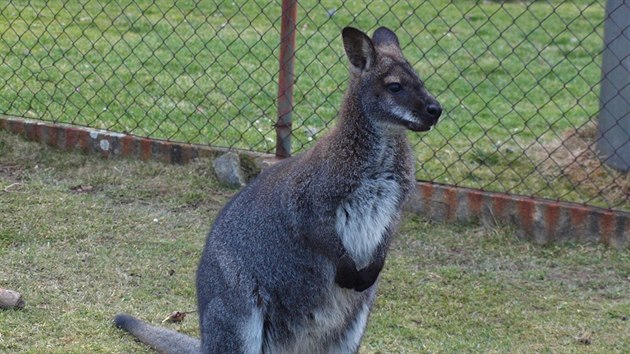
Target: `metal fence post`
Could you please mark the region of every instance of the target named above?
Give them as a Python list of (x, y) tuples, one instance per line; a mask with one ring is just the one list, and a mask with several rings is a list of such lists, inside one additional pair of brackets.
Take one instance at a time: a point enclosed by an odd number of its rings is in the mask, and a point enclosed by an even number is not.
[(609, 165), (621, 171), (630, 171), (630, 4), (625, 0), (607, 0), (603, 55), (602, 60), (602, 74), (600, 100), (600, 111), (598, 125), (598, 148), (602, 155), (602, 159)]
[(282, 0), (281, 26), (280, 43), (279, 66), (279, 77), (277, 107), (278, 109), (278, 119), (276, 125), (276, 156), (280, 158), (290, 157), (291, 153), (291, 133), (292, 119), (293, 97), (294, 71), (295, 46), (297, 19), (297, 0)]

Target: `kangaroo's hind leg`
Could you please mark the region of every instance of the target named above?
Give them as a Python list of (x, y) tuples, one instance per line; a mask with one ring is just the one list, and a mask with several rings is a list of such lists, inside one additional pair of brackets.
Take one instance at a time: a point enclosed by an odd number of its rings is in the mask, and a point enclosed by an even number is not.
[(357, 315), (345, 330), (338, 342), (332, 344), (327, 353), (358, 353), (360, 343), (363, 335), (366, 328), (367, 322), (369, 316), (370, 308), (367, 304), (364, 304), (359, 311)]
[(371, 308), (375, 298), (376, 288), (373, 287), (363, 292), (365, 297), (360, 306), (356, 309), (352, 320), (348, 322), (348, 323), (339, 337), (339, 340), (330, 345), (327, 351), (329, 353), (358, 353), (361, 340), (365, 331)]
[(201, 345), (203, 353), (262, 353), (263, 341), (263, 314), (262, 309), (255, 306), (251, 306), (247, 309), (242, 307), (235, 312), (236, 308), (226, 304), (222, 299), (216, 299), (209, 302), (200, 316), (201, 332), (202, 341)]
[(226, 251), (226, 246), (219, 242), (211, 243), (211, 234), (200, 261), (196, 277), (197, 301), (200, 325), (201, 345), (201, 353), (263, 353), (264, 320), (269, 302), (269, 297), (259, 283), (251, 268), (241, 259)]

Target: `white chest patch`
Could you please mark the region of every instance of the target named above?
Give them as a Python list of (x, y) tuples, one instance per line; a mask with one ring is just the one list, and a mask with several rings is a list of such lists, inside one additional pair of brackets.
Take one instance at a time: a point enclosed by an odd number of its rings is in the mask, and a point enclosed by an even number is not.
[(387, 228), (396, 220), (398, 212), (398, 200), (400, 199), (401, 189), (398, 183), (394, 180), (383, 177), (364, 181), (338, 208), (336, 212), (336, 229), (347, 252), (351, 255), (359, 269), (363, 268), (371, 262), (374, 251), (382, 241)]

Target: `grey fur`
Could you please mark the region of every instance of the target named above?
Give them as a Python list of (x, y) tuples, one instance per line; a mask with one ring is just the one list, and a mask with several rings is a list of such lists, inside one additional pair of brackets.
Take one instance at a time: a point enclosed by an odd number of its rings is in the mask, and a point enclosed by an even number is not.
[[(220, 212), (208, 236), (199, 266), (196, 281), (201, 333), (201, 351), (206, 353), (357, 353), (375, 295), (377, 277), (384, 263), (392, 236), (400, 219), (402, 205), (414, 182), (414, 163), (404, 130), (426, 131), (437, 122), (441, 109), (404, 58), (394, 33), (385, 28), (377, 29), (373, 41), (361, 31), (347, 27), (342, 31), (345, 50), (350, 62), (350, 80), (340, 112), (338, 124), (310, 150), (301, 155), (282, 161), (265, 171), (233, 198)], [(198, 343), (191, 339), (149, 326), (129, 315), (117, 315), (116, 324), (158, 350), (173, 353), (196, 352)], [(180, 348), (174, 342), (184, 343)]]

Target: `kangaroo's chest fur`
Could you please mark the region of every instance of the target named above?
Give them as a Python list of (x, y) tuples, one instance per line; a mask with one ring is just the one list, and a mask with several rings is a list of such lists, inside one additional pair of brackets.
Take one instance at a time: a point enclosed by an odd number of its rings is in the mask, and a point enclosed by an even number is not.
[(398, 220), (405, 186), (401, 185), (401, 179), (396, 175), (395, 164), (396, 151), (389, 145), (382, 148), (382, 156), (376, 165), (370, 168), (369, 176), (361, 181), (356, 189), (343, 200), (336, 211), (336, 230), (346, 251), (350, 254), (359, 268), (363, 268), (370, 263), (375, 250), (384, 239), (387, 229), (393, 227)]

